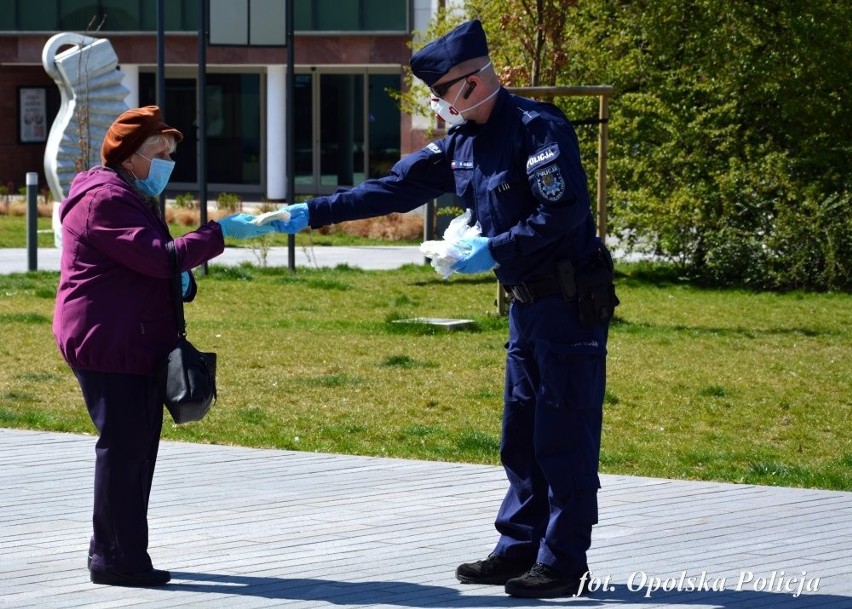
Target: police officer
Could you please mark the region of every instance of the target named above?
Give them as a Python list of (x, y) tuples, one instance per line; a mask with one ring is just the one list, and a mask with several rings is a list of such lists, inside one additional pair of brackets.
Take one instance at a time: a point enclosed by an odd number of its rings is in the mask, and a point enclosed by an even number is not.
[(276, 222), (277, 230), (294, 234), (303, 228), (411, 210), (444, 193), (455, 193), (482, 228), (481, 236), (464, 239), (463, 248), (470, 252), (453, 266), (458, 273), (494, 272), (511, 299), (500, 456), (510, 484), (494, 523), (500, 536), (492, 553), (483, 560), (459, 565), (455, 573), (460, 582), (501, 585), (512, 596), (543, 598), (579, 595), (588, 566), (586, 556), (597, 515), (598, 470), (608, 324), (616, 302), (612, 284), (611, 260), (595, 234), (586, 177), (580, 161), (576, 133), (557, 107), (512, 95), (501, 86), (488, 56), (487, 41), (479, 20), (465, 23), (416, 52), (409, 61), (414, 74), (430, 87), (432, 109), (449, 125), (447, 136), (400, 160), (386, 177), (367, 181), (352, 189), (285, 207), (291, 215), (289, 222)]

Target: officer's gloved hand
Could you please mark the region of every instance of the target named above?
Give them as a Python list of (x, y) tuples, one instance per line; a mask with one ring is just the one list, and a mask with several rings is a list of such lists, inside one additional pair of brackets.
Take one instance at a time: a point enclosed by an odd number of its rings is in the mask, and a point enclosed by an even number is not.
[(288, 205), (283, 207), (290, 215), (290, 219), (287, 221), (278, 220), (272, 221), (269, 225), (279, 232), (291, 234), (298, 233), (309, 225), (309, 211), (306, 203), (297, 203), (299, 204)]
[(274, 232), (275, 229), (269, 225), (258, 226), (252, 222), (256, 216), (245, 213), (238, 213), (218, 220), (224, 237), (231, 237), (239, 239), (255, 238), (268, 233)]
[(463, 251), (469, 248), (469, 252), (462, 258), (452, 265), (452, 270), (460, 273), (471, 274), (484, 272), (492, 269), (496, 266), (496, 262), (492, 256), (488, 245), (490, 240), (486, 237), (476, 236), (471, 237), (465, 237), (459, 240), (456, 245), (459, 250)]

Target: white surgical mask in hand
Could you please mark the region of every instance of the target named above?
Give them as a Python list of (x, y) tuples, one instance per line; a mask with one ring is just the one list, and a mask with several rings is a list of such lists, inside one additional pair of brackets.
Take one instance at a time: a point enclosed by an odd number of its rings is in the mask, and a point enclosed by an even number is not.
[(453, 272), (453, 265), (468, 254), (471, 248), (458, 242), (463, 238), (479, 236), (481, 232), (481, 227), (478, 221), (472, 226), (468, 225), (471, 219), (471, 210), (467, 208), (463, 214), (453, 219), (443, 234), (443, 240), (431, 240), (421, 243), (419, 250), (430, 260), (431, 265), (443, 279), (448, 279)]
[(286, 209), (282, 208), (277, 210), (272, 211), (261, 214), (252, 220), (252, 223), (258, 226), (262, 226), (277, 220), (284, 222), (289, 222), (291, 215)]

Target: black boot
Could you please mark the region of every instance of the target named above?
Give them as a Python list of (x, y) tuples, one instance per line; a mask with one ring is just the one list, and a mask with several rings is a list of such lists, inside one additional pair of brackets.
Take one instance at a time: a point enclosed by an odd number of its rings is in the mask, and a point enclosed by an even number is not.
[(508, 580), (505, 585), (505, 592), (512, 596), (528, 598), (548, 598), (582, 596), (588, 593), (588, 577), (587, 572), (572, 576), (566, 576), (559, 573), (550, 567), (542, 563), (536, 563), (529, 571), (519, 577)]
[(147, 587), (160, 586), (164, 585), (170, 581), (170, 572), (163, 570), (151, 569), (151, 570), (132, 573), (121, 573), (109, 571), (104, 571), (90, 570), (91, 581), (96, 584), (133, 587)]
[(502, 585), (512, 578), (522, 575), (533, 565), (535, 559), (513, 559), (491, 554), (487, 559), (459, 565), (456, 571), (456, 577), (460, 582), (466, 583)]

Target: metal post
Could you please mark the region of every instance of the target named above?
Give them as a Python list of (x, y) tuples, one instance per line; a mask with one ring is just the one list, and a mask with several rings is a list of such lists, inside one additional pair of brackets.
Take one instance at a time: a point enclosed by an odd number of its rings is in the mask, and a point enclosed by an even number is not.
[(597, 188), (597, 230), (598, 236), (603, 243), (606, 237), (608, 217), (607, 216), (607, 201), (606, 178), (608, 131), (608, 95), (602, 94), (599, 98), (599, 122), (598, 157)]
[[(206, 86), (206, 35), (207, 23), (206, 6), (210, 0), (199, 0), (198, 4), (199, 18), (198, 43), (198, 59), (199, 63), (197, 81), (197, 175), (199, 183), (199, 200), (200, 224), (205, 225), (208, 220), (207, 205), (208, 195), (207, 172), (207, 109)], [(201, 274), (208, 275), (208, 265), (206, 261), (201, 266)]]
[[(156, 46), (157, 54), (156, 104), (160, 109), (163, 120), (167, 121), (165, 102), (165, 58), (164, 25), (164, 17), (165, 13), (164, 0), (157, 0), (157, 42)], [(159, 198), (159, 205), (162, 218), (165, 220), (165, 195), (161, 194)]]
[[(424, 229), (423, 240), (426, 241), (433, 240), (435, 235), (435, 225), (434, 220), (437, 206), (437, 202), (434, 198), (426, 202), (424, 221)], [(424, 264), (429, 264), (429, 259), (424, 256)]]
[[(295, 203), (295, 106), (294, 96), (295, 92), (294, 50), (294, 7), (293, 0), (286, 0), (285, 11), (285, 26), (287, 57), (287, 68), (285, 121), (286, 139), (287, 200), (289, 205)], [(291, 271), (295, 271), (295, 235), (288, 235), (288, 266)]]
[(37, 224), (38, 213), (37, 204), (38, 174), (35, 172), (26, 172), (26, 179), (27, 209), (27, 237), (28, 271), (33, 271), (37, 270), (37, 249), (38, 245)]

